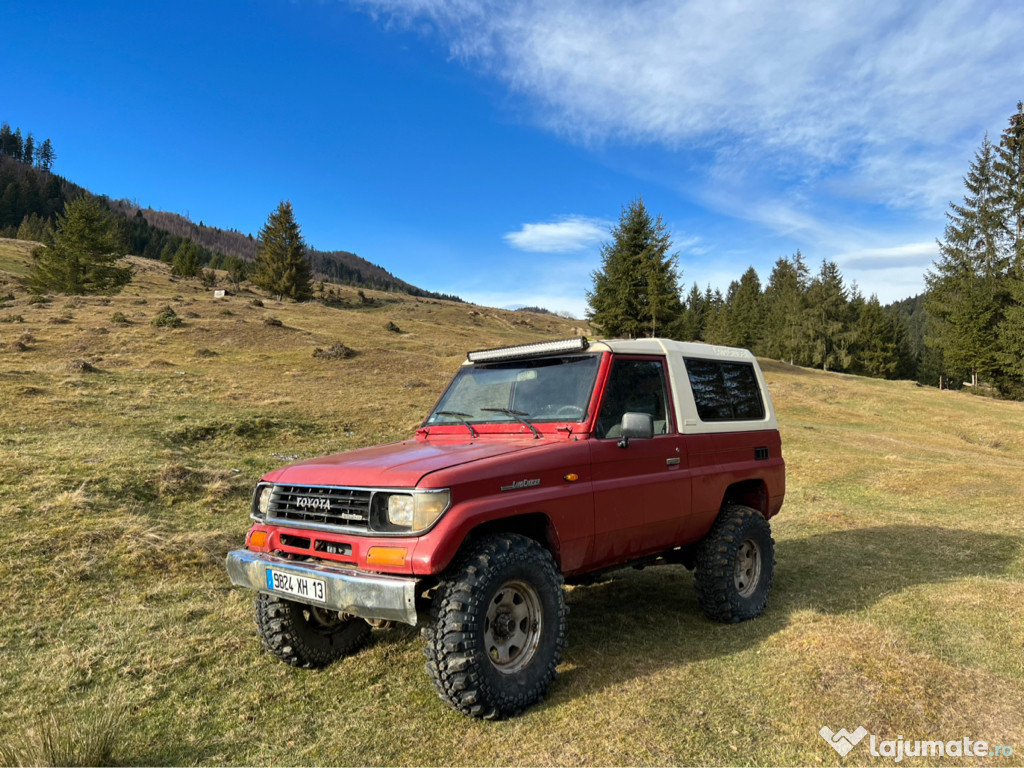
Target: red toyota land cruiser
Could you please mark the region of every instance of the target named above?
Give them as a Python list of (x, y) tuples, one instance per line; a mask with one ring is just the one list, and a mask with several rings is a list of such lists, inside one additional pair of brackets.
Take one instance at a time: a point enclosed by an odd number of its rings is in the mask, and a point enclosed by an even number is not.
[(265, 646), (280, 659), (297, 666), (320, 667), (359, 649), (373, 626), (395, 621), (424, 627), (428, 671), (441, 698), (464, 714), (492, 719), (517, 714), (546, 695), (565, 645), (566, 617), (563, 584), (628, 564), (678, 563), (694, 570), (699, 605), (712, 620), (736, 623), (764, 612), (773, 578), (774, 546), (768, 521), (784, 503), (785, 471), (777, 423), (764, 378), (755, 358), (746, 350), (658, 339), (599, 341), (578, 338), (472, 352), (413, 438), (302, 462), (268, 473), (256, 487), (245, 548), (228, 553), (227, 569), (233, 584), (256, 590), (256, 622)]

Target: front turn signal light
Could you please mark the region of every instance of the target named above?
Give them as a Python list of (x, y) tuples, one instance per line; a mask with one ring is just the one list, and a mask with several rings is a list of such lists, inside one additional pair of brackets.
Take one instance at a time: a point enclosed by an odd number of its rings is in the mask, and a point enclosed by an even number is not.
[(249, 546), (255, 548), (264, 547), (267, 541), (268, 535), (266, 531), (259, 530), (251, 532), (249, 539)]
[(404, 566), (407, 554), (407, 548), (403, 547), (391, 547), (373, 546), (368, 549), (366, 557), (366, 561), (368, 565), (373, 565), (399, 567)]

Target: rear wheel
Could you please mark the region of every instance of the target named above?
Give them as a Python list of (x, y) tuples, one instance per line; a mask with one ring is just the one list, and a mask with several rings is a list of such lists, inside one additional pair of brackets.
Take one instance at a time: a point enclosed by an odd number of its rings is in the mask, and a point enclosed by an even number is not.
[(696, 587), (699, 602), (704, 613), (712, 620), (728, 623), (735, 623), (760, 616), (766, 608), (773, 581), (774, 559), (774, 545), (768, 521), (756, 510), (742, 505), (731, 504), (723, 508), (708, 534), (698, 547), (696, 561)]
[(523, 536), (508, 534), (481, 539), (454, 562), (434, 598), (430, 626), (425, 630), (427, 669), (441, 698), (456, 710), (475, 717), (497, 719), (514, 715), (545, 697), (565, 645), (567, 615), (561, 577), (550, 554), (536, 542)]
[(325, 609), (283, 599), (277, 596), (260, 593), (255, 600), (255, 621), (265, 648), (281, 660), (293, 666), (308, 668), (324, 667), (338, 659), (356, 652), (365, 644), (370, 634), (370, 627), (365, 620)]

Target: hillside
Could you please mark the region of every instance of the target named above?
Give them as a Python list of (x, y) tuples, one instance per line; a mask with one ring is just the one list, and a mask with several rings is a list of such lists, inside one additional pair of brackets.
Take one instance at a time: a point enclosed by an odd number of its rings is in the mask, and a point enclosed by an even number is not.
[[(179, 214), (139, 207), (125, 200), (111, 202), (113, 209), (130, 219), (140, 212), (150, 225), (175, 235), (189, 238), (204, 247), (228, 256), (233, 256), (250, 262), (255, 259), (257, 242), (252, 234), (244, 234), (236, 230), (207, 226), (202, 221), (198, 224)], [(325, 279), (366, 286), (380, 290), (404, 292), (414, 296), (453, 299), (457, 298), (428, 291), (401, 280), (383, 268), (364, 259), (353, 253), (344, 250), (322, 251), (311, 247), (308, 251), (308, 259), (315, 274)]]
[[(884, 739), (987, 739), (992, 745), (1024, 745), (1024, 519), (1024, 404), (764, 362), (778, 414), (789, 475), (786, 505), (773, 522), (777, 567), (773, 597), (764, 618), (734, 627), (712, 624), (700, 616), (691, 574), (680, 567), (622, 571), (604, 583), (571, 589), (569, 646), (549, 698), (520, 717), (501, 723), (475, 722), (446, 709), (428, 684), (419, 634), (408, 627), (375, 632), (368, 649), (319, 673), (289, 668), (262, 651), (251, 620), (251, 596), (228, 586), (223, 555), (244, 541), (252, 486), (263, 472), (294, 459), (409, 437), (469, 349), (573, 335), (573, 320), (367, 290), (372, 306), (360, 304), (354, 288), (340, 288), (345, 307), (274, 302), (251, 289), (218, 301), (192, 281), (173, 281), (162, 263), (135, 258), (136, 278), (120, 296), (53, 298), (38, 304), (16, 286), (32, 244), (0, 240), (0, 522), (7, 534), (0, 578), (5, 615), (0, 631), (0, 700), (18, 705), (0, 707), (0, 763), (237, 764), (376, 765), (894, 764), (861, 746), (844, 761), (817, 735), (821, 726), (864, 728)], [(184, 322), (180, 328), (153, 327), (151, 320), (169, 305)], [(312, 356), (338, 341), (357, 351), (347, 360)], [(903, 765), (963, 764), (964, 758), (903, 761)], [(1019, 756), (978, 760), (986, 765), (1020, 765)]]
[[(154, 260), (175, 253), (184, 238), (197, 243), (201, 264), (228, 267), (231, 260), (254, 261), (257, 243), (252, 235), (194, 223), (182, 215), (140, 207), (133, 202), (102, 197), (105, 204), (117, 215), (125, 219), (131, 252)], [(69, 200), (92, 192), (56, 174), (0, 154), (0, 235), (42, 240), (43, 228), (60, 214)], [(347, 251), (323, 251), (308, 249), (308, 259), (317, 278), (380, 290), (402, 292), (415, 296), (459, 301), (458, 297), (426, 290), (405, 282), (383, 268)]]

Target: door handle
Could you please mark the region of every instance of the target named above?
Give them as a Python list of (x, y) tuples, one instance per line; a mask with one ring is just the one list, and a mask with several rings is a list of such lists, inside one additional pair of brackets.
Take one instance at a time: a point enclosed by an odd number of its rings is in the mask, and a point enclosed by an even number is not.
[(666, 459), (666, 466), (676, 466), (680, 465), (681, 461), (680, 457), (670, 458)]

